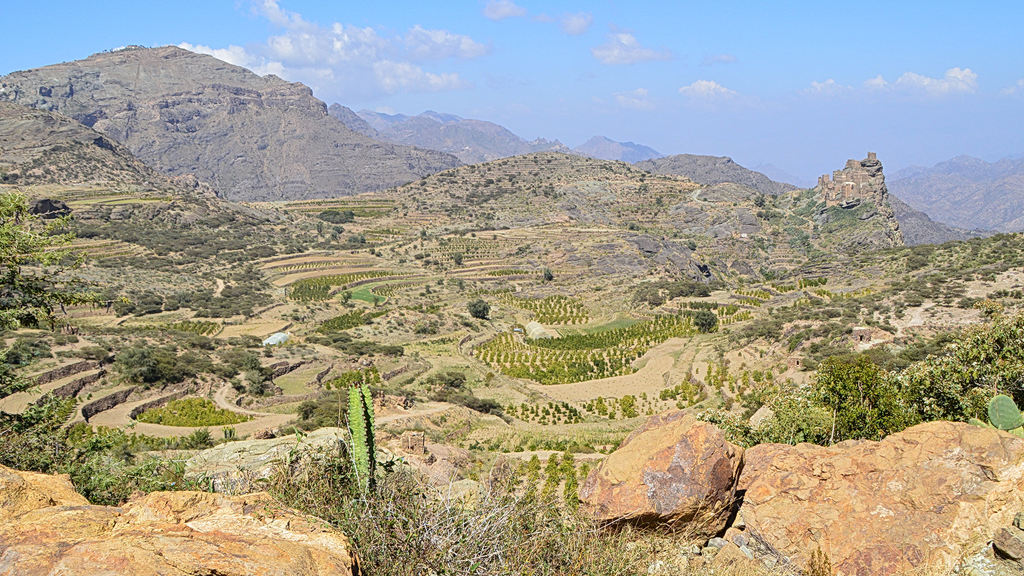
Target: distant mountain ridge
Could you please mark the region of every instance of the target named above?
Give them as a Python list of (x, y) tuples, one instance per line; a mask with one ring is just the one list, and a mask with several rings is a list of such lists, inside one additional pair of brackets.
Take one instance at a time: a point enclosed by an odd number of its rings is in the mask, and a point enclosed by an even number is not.
[(92, 55), (88, 59), (12, 73), (0, 79), (0, 100), (60, 112), (127, 146), (138, 158), (162, 172), (174, 175), (192, 174), (212, 185), (222, 197), (232, 200), (292, 200), (340, 196), (383, 189), (462, 164), (456, 157), (439, 152), (383, 143), (353, 131), (330, 116), (324, 103), (313, 97), (310, 88), (269, 75), (261, 77), (241, 67), (175, 47), (134, 48)]
[(458, 116), (429, 110), (416, 116), (409, 116), (402, 114), (389, 114), (362, 109), (357, 113), (339, 104), (332, 104), (328, 112), (354, 131), (391, 143), (444, 152), (455, 156), (465, 163), (472, 164), (535, 152), (548, 151), (570, 153), (569, 148), (557, 141), (549, 141), (540, 138), (531, 142), (520, 137), (498, 124), (481, 120), (465, 119)]
[(663, 155), (652, 148), (631, 142), (616, 142), (602, 136), (595, 136), (583, 144), (574, 148), (573, 152), (586, 156), (604, 160), (614, 160), (634, 163), (661, 157)]
[(703, 185), (711, 185), (723, 183), (732, 183), (741, 184), (757, 190), (764, 194), (776, 195), (798, 189), (790, 184), (776, 182), (761, 173), (750, 170), (738, 164), (728, 157), (720, 157), (684, 154), (643, 161), (635, 163), (636, 168), (656, 174), (673, 174), (685, 176)]
[(890, 188), (893, 193), (911, 206), (926, 213), (933, 219), (961, 228), (1014, 232), (1024, 230), (1024, 158), (1013, 159), (1007, 158), (991, 163), (969, 156), (963, 155), (930, 167), (912, 166), (894, 173), (890, 179)]

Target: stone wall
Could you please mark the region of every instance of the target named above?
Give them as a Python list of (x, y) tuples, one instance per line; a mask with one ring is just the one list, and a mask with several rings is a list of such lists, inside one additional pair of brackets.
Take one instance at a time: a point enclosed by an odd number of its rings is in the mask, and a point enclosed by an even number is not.
[(69, 398), (77, 396), (87, 385), (94, 383), (105, 377), (107, 373), (106, 369), (100, 369), (98, 372), (75, 380), (52, 391), (55, 396), (63, 398)]
[(89, 360), (84, 360), (71, 364), (65, 365), (43, 373), (38, 376), (35, 381), (36, 385), (43, 385), (76, 374), (86, 371), (98, 368), (100, 364)]
[(171, 394), (143, 404), (133, 409), (129, 415), (130, 419), (135, 420), (137, 416), (148, 410), (163, 407), (171, 401), (185, 397), (188, 393), (188, 390), (176, 392)]
[(82, 407), (82, 413), (86, 423), (94, 415), (112, 408), (126, 401), (129, 396), (138, 389), (136, 386), (116, 392), (92, 402)]

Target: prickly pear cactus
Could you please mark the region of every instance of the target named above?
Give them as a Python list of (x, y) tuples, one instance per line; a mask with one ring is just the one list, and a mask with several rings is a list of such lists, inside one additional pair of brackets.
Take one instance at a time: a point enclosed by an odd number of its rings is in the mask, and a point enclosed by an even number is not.
[(1001, 430), (1012, 430), (1024, 426), (1024, 419), (1013, 400), (1008, 396), (1001, 394), (991, 399), (988, 405), (988, 414), (989, 420), (993, 426)]

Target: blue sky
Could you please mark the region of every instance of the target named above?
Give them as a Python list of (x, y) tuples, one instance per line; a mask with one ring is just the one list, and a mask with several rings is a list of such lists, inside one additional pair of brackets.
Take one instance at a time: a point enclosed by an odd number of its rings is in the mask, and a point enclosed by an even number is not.
[(20, 2), (4, 6), (5, 34), (0, 37), (0, 74), (76, 59), (124, 45), (182, 45), (266, 73), (305, 83), (326, 103), (413, 114), (429, 109), (500, 123), (526, 139), (543, 137), (576, 146), (595, 134), (646, 144), (665, 154), (685, 153), (727, 155), (747, 166), (768, 162), (806, 179), (841, 166), (845, 160), (875, 150), (890, 171), (912, 164), (930, 165), (963, 153), (991, 160), (1024, 151), (1024, 2), (896, 2), (863, 4), (808, 2), (539, 2), (507, 0), (362, 3), (297, 0), (136, 2), (58, 0), (43, 4)]

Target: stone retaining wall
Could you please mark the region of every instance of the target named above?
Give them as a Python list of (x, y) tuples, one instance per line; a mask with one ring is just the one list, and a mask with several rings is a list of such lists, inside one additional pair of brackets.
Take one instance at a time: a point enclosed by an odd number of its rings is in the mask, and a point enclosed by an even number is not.
[(43, 373), (36, 378), (35, 385), (43, 385), (79, 373), (98, 368), (100, 363), (87, 360), (83, 360), (72, 364), (65, 365)]
[(185, 397), (188, 393), (188, 391), (180, 391), (154, 400), (138, 406), (131, 411), (129, 415), (130, 419), (135, 420), (137, 416), (146, 411), (164, 406), (171, 401)]
[(82, 407), (82, 413), (86, 423), (94, 415), (112, 408), (126, 401), (129, 396), (138, 389), (136, 387), (132, 387), (127, 389), (116, 392), (92, 402)]
[(75, 380), (52, 391), (55, 396), (63, 398), (69, 398), (77, 396), (83, 390), (85, 386), (96, 382), (107, 375), (106, 369), (101, 369), (94, 374), (88, 375)]

